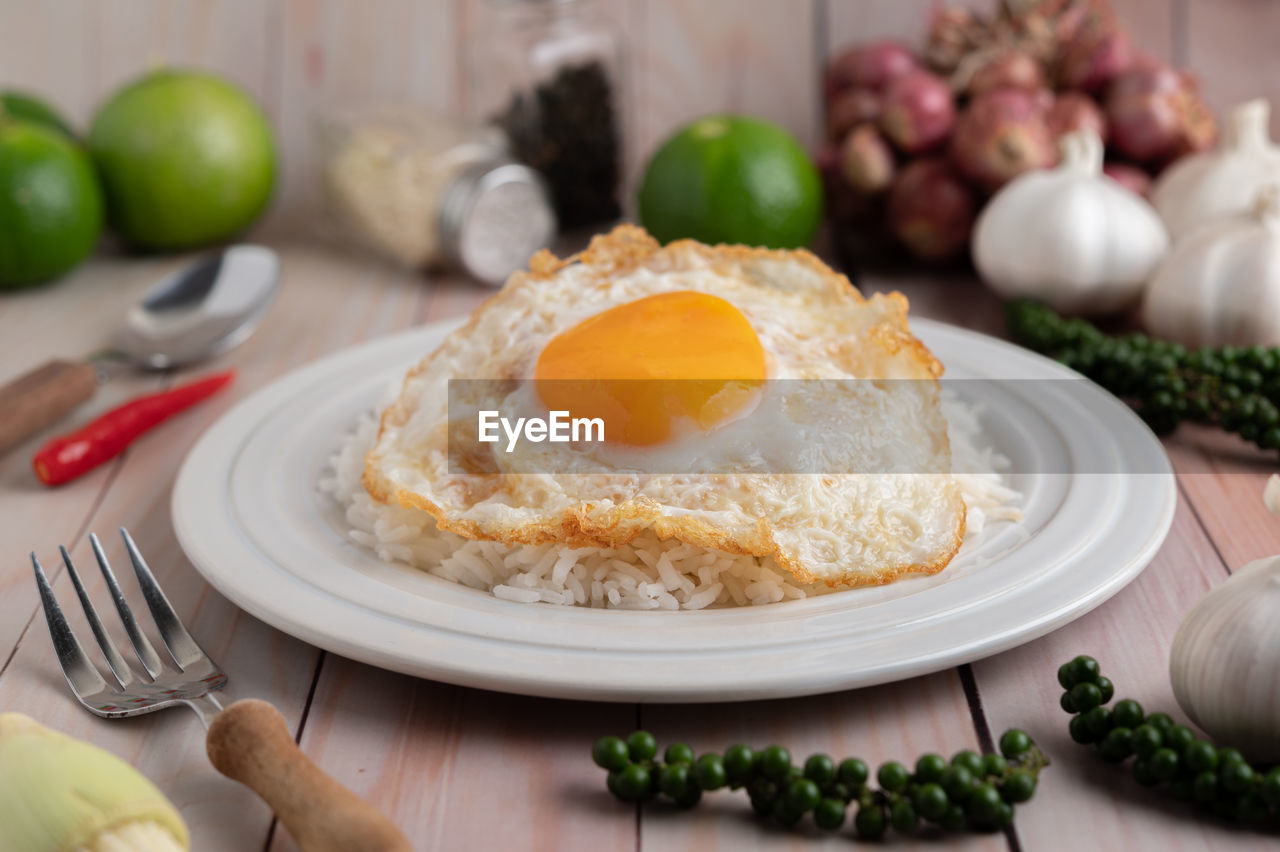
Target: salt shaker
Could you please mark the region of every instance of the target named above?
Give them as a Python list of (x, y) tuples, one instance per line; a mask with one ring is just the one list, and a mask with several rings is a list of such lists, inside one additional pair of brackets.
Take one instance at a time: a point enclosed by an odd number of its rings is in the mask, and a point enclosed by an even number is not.
[(494, 127), (477, 127), (411, 106), (390, 106), (330, 112), (319, 123), (321, 173), (330, 217), (368, 247), (410, 268), (456, 267), (483, 283), (501, 284), (511, 272), (526, 266), (530, 255), (553, 242), (557, 227), (546, 180), (536, 171), (511, 159), (504, 134)]

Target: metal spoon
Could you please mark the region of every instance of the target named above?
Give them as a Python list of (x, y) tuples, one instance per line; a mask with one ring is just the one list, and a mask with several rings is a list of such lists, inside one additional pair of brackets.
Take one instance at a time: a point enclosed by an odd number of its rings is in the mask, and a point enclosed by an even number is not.
[(279, 259), (275, 252), (261, 245), (238, 244), (197, 260), (162, 279), (131, 309), (116, 336), (113, 349), (95, 353), (82, 361), (53, 360), (40, 366), (0, 388), (0, 454), (65, 416), (93, 395), (98, 384), (111, 378), (122, 364), (146, 370), (161, 370), (183, 366), (223, 353), (244, 341), (259, 324), (274, 297), (279, 274)]

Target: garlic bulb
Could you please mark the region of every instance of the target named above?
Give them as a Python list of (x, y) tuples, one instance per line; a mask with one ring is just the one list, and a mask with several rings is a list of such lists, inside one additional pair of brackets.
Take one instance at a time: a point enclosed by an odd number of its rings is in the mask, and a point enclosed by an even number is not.
[(1177, 341), (1189, 346), (1257, 345), (1270, 346), (1280, 345), (1280, 184), (1263, 188), (1252, 211), (1200, 226), (1176, 246), (1170, 256), (1158, 269), (1146, 293), (1142, 309), (1143, 323), (1152, 335)]
[(1275, 617), (1280, 608), (1280, 555), (1249, 563), (1203, 597), (1186, 615), (1175, 636), (1171, 652), (1170, 673), (1175, 696), (1184, 713), (1221, 744), (1236, 747), (1254, 762), (1280, 761), (1280, 621)]
[(1272, 143), (1268, 136), (1269, 104), (1265, 100), (1255, 99), (1236, 106), (1232, 111), (1226, 126), (1223, 143), (1215, 150), (1183, 158), (1169, 168), (1156, 184), (1151, 198), (1175, 242), (1191, 232), (1199, 225), (1221, 217), (1246, 212), (1253, 203), (1259, 189), (1266, 184), (1280, 179), (1280, 148)]
[(989, 286), (1004, 298), (1029, 297), (1040, 299), (1062, 313), (1105, 313), (1121, 310), (1137, 300), (1149, 276), (1168, 251), (1168, 236), (1158, 216), (1148, 202), (1102, 174), (1103, 144), (1092, 130), (1082, 130), (1063, 136), (1060, 142), (1062, 157), (1058, 168), (1028, 172), (1005, 186), (986, 206), (976, 225), (972, 249), (978, 271)]

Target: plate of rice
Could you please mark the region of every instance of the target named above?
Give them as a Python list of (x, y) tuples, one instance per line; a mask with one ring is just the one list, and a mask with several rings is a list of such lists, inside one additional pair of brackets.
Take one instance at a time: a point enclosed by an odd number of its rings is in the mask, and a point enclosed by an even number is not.
[(619, 548), (477, 541), (438, 529), (431, 513), (374, 500), (361, 483), (365, 456), (377, 436), (377, 417), (407, 369), (461, 323), (433, 324), (344, 350), (281, 378), (240, 403), (206, 432), (186, 459), (173, 490), (172, 511), (178, 540), (195, 567), (217, 590), (258, 619), (329, 651), (384, 668), (455, 684), (550, 697), (627, 701), (728, 701), (830, 692), (915, 676), (981, 658), (1041, 636), (1094, 608), (1135, 578), (1155, 554), (1171, 525), (1177, 497), (1173, 474), (1159, 441), (1126, 406), (1054, 362), (978, 333), (917, 318), (911, 329), (948, 369), (943, 398), (955, 478), (965, 499), (964, 543), (944, 571), (876, 586), (839, 590), (798, 581), (769, 558), (721, 552), (646, 534)]

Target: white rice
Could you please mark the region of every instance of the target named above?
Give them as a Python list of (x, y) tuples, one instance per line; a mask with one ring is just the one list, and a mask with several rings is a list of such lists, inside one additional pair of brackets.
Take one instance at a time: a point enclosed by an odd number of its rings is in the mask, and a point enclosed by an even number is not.
[[(319, 487), (345, 509), (349, 537), (384, 561), (404, 564), (509, 601), (638, 610), (694, 610), (714, 606), (760, 605), (831, 592), (825, 585), (800, 584), (772, 559), (710, 551), (648, 533), (622, 548), (575, 548), (557, 544), (513, 545), (471, 540), (437, 529), (432, 516), (424, 511), (380, 504), (371, 498), (361, 484), (365, 455), (376, 439), (377, 421), (372, 414), (365, 415), (334, 456)], [(944, 394), (943, 409), (948, 420), (955, 474), (967, 505), (966, 551), (991, 523), (1020, 521), (1020, 493), (1007, 485), (1000, 471), (1009, 465), (999, 453), (978, 444), (981, 429), (977, 411)]]

